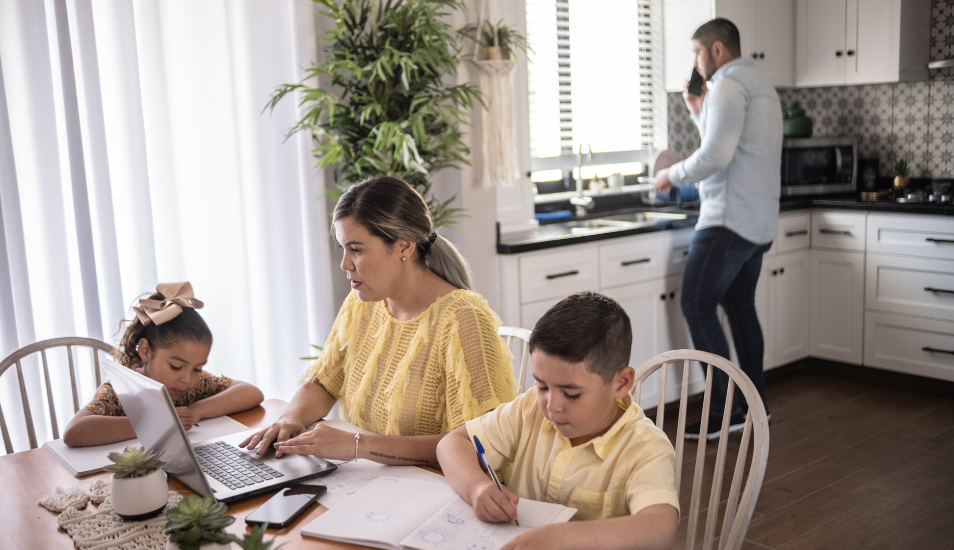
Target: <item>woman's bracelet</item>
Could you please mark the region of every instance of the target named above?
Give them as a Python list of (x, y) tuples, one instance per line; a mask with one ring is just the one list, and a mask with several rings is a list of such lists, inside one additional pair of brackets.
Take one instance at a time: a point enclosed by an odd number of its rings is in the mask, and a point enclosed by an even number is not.
[(356, 462), (358, 458), (358, 443), (360, 439), (360, 433), (356, 433), (355, 436), (355, 449), (354, 462)]

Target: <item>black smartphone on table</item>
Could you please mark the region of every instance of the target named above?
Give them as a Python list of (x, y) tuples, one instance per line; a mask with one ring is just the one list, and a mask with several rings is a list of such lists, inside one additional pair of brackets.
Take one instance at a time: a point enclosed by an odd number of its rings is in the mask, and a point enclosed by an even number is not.
[(702, 94), (702, 88), (704, 81), (703, 77), (699, 72), (696, 67), (693, 67), (690, 79), (688, 85), (687, 89), (687, 93), (692, 95), (699, 96)]
[(267, 523), (269, 527), (282, 528), (287, 527), (321, 496), (328, 490), (325, 486), (299, 485), (294, 485), (283, 489), (247, 516), (245, 522), (250, 525), (258, 525)]

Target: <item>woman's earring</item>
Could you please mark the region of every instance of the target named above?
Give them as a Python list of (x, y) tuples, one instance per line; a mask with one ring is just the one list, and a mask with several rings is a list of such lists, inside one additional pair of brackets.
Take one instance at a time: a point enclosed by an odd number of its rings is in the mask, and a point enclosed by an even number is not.
[(407, 257), (402, 256), (401, 260), (405, 262), (407, 261)]

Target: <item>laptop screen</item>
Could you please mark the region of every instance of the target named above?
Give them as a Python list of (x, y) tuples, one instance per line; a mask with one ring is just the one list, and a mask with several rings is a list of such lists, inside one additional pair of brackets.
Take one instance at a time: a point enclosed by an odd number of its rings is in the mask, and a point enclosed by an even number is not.
[(104, 355), (101, 364), (142, 446), (162, 453), (163, 469), (169, 474), (174, 476), (201, 496), (209, 496), (212, 491), (198, 464), (197, 460), (166, 389), (162, 384), (121, 365)]

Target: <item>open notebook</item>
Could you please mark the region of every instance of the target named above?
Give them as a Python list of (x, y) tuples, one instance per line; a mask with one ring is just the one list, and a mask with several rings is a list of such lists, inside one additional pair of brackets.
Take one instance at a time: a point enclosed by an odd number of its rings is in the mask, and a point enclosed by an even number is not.
[[(67, 447), (61, 439), (47, 441), (42, 447), (76, 478), (101, 471), (112, 463), (107, 457), (110, 452), (121, 452), (129, 445), (140, 446), (138, 439), (134, 439), (103, 445), (87, 447)], [(227, 416), (221, 416), (202, 420), (186, 433), (191, 441), (201, 441), (250, 429), (248, 427)]]
[(476, 518), (471, 506), (455, 493), (449, 484), (389, 477), (381, 477), (376, 479), (335, 508), (330, 510), (302, 528), (301, 533), (308, 536), (387, 549), (447, 550), (480, 548), (485, 549), (497, 548), (519, 535), (537, 526), (568, 521), (577, 510), (560, 505), (521, 499), (518, 505), (519, 527), (512, 523), (504, 524), (486, 523)]

